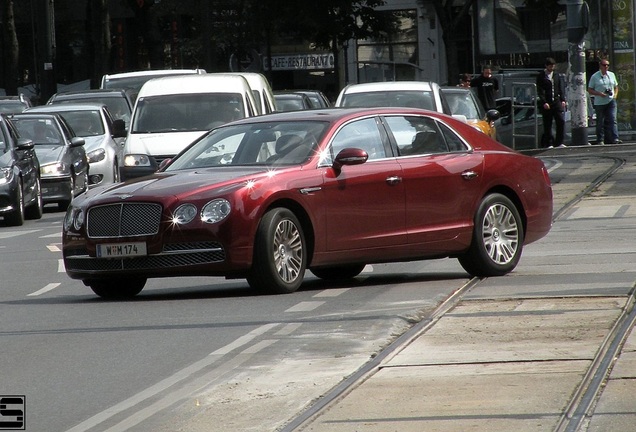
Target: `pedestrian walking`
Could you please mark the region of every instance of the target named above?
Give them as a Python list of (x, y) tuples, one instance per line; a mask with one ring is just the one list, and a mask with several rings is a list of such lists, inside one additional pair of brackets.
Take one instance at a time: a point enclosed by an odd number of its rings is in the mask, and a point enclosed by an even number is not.
[(606, 59), (602, 59), (599, 63), (599, 70), (592, 75), (589, 81), (587, 91), (594, 99), (593, 104), (596, 115), (596, 130), (597, 144), (603, 145), (606, 141), (609, 143), (622, 143), (618, 136), (617, 118), (617, 108), (616, 99), (618, 92), (618, 83), (615, 74), (609, 70), (610, 62)]
[(486, 110), (496, 109), (496, 94), (499, 89), (499, 84), (497, 79), (492, 76), (492, 71), (491, 66), (488, 65), (483, 67), (481, 75), (471, 80), (470, 86), (476, 88), (478, 97), (482, 104)]
[[(562, 78), (555, 71), (556, 62), (553, 58), (547, 57), (545, 63), (545, 69), (539, 73), (536, 80), (537, 89), (538, 103), (543, 120), (543, 134), (541, 138), (541, 145), (543, 148), (564, 147), (564, 134), (565, 120), (564, 113), (566, 106), (565, 91)], [(556, 129), (556, 135), (552, 136), (552, 128), (554, 122)]]

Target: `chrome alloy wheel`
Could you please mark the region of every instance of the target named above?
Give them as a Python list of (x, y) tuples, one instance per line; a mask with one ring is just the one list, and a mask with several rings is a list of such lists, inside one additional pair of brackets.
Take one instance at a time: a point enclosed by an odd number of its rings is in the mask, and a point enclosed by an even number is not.
[(275, 268), (281, 279), (287, 283), (292, 282), (298, 278), (303, 265), (303, 243), (301, 235), (298, 228), (292, 220), (284, 219), (279, 222), (276, 228), (274, 235), (273, 248)]
[(512, 261), (516, 255), (520, 240), (520, 234), (516, 219), (510, 209), (507, 206), (497, 203), (488, 208), (483, 221), (483, 243), (486, 251), (492, 261), (498, 264), (506, 264)]

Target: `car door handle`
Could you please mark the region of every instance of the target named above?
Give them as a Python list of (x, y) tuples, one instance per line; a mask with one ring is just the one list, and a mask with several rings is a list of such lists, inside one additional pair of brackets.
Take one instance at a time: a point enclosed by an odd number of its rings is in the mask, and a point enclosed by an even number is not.
[(394, 185), (400, 183), (402, 179), (398, 176), (391, 176), (386, 178), (386, 182), (390, 185)]
[(462, 172), (461, 176), (466, 180), (471, 180), (477, 177), (478, 175), (475, 171), (469, 170), (470, 171), (466, 171)]

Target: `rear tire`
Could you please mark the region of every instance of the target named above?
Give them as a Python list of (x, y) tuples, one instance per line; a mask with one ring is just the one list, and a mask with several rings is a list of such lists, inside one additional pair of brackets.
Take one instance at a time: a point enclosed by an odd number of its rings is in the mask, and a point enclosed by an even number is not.
[(146, 283), (147, 279), (145, 278), (128, 278), (124, 279), (101, 279), (87, 280), (86, 283), (92, 290), (95, 294), (102, 298), (112, 300), (123, 300), (132, 298), (142, 291)]
[(512, 201), (504, 195), (494, 193), (484, 198), (475, 214), (473, 236), (470, 248), (464, 255), (458, 257), (459, 262), (469, 274), (479, 277), (500, 276), (509, 273), (516, 267), (522, 254), (524, 234), (523, 224), (518, 210)]
[(298, 219), (291, 211), (285, 208), (275, 208), (266, 213), (260, 222), (255, 239), (253, 266), (247, 279), (251, 287), (260, 291), (272, 294), (280, 294), (291, 293), (297, 290), (303, 282), (307, 258), (307, 248), (303, 231)]
[(363, 270), (366, 264), (355, 264), (351, 265), (328, 267), (311, 269), (312, 273), (319, 278), (326, 280), (342, 280), (351, 279), (359, 275)]

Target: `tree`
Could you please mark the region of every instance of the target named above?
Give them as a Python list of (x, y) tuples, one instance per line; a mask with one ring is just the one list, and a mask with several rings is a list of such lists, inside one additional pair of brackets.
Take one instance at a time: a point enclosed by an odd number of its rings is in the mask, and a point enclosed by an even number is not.
[(21, 80), (19, 74), (19, 46), (16, 32), (13, 7), (13, 0), (2, 0), (2, 13), (4, 18), (3, 27), (3, 64), (5, 65), (4, 76), (4, 87), (7, 95), (17, 95), (18, 87)]
[[(442, 38), (444, 43), (447, 62), (447, 69), (448, 77), (458, 77), (460, 73), (457, 55), (458, 49), (457, 41), (454, 35), (458, 33), (459, 26), (468, 15), (476, 0), (466, 0), (463, 5), (457, 5), (458, 2), (453, 0), (434, 0), (432, 1), (442, 32)], [(424, 0), (419, 0), (420, 4), (424, 7)]]
[(88, 0), (87, 5), (87, 20), (86, 25), (89, 44), (89, 58), (92, 58), (91, 78), (91, 88), (98, 88), (102, 76), (110, 70), (111, 35), (110, 28), (110, 17), (109, 13), (108, 0)]

